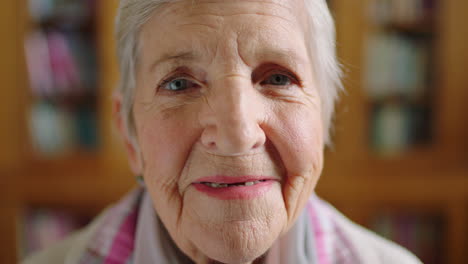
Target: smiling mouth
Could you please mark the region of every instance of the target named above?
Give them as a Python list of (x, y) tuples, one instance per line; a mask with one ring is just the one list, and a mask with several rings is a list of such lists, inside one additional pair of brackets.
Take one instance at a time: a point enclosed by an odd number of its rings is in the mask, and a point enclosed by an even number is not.
[(278, 181), (269, 177), (252, 177), (248, 176), (240, 177), (234, 177), (216, 176), (214, 177), (206, 177), (192, 183), (196, 190), (209, 196), (215, 198), (222, 200), (231, 200), (236, 199), (238, 200), (253, 199), (261, 196), (269, 190), (270, 190), (274, 183)]
[(216, 188), (220, 188), (239, 187), (244, 187), (253, 186), (263, 182), (265, 182), (268, 180), (254, 180), (256, 181), (252, 181), (233, 183), (223, 183), (205, 182), (198, 182), (196, 183), (202, 184), (209, 187)]

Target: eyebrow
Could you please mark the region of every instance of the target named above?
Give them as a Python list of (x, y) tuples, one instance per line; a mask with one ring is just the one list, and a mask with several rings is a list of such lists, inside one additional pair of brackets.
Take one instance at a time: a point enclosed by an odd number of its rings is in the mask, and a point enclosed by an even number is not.
[(260, 59), (264, 60), (275, 59), (279, 59), (279, 61), (283, 61), (288, 63), (290, 65), (299, 65), (306, 64), (307, 62), (307, 58), (305, 58), (292, 49), (286, 49), (281, 48), (277, 49), (266, 49), (261, 51), (257, 54), (257, 58)]
[(196, 60), (200, 56), (197, 56), (194, 52), (190, 51), (186, 52), (182, 52), (168, 53), (164, 54), (150, 65), (149, 70), (151, 72), (153, 72), (158, 65), (165, 63), (169, 63), (176, 64), (184, 62), (188, 62)]
[[(276, 49), (271, 49), (267, 48), (262, 50), (256, 54), (255, 58), (262, 60), (271, 60), (275, 61), (277, 60), (286, 62), (290, 65), (298, 65), (306, 64), (306, 58), (303, 58), (303, 56), (299, 56), (294, 50), (290, 49), (282, 49), (284, 48)], [(166, 53), (150, 65), (149, 70), (152, 73), (158, 65), (167, 63), (176, 65), (194, 61), (201, 57), (192, 51), (183, 51), (185, 52)]]

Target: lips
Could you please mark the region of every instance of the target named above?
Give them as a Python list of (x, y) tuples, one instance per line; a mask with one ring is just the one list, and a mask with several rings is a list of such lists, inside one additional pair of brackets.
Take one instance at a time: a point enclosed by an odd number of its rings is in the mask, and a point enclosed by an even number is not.
[(243, 176), (239, 177), (221, 176), (212, 176), (198, 179), (197, 181), (192, 184), (197, 190), (211, 197), (223, 200), (240, 199), (252, 199), (260, 196), (270, 189), (273, 183), (277, 182), (276, 180), (270, 177), (256, 176)]

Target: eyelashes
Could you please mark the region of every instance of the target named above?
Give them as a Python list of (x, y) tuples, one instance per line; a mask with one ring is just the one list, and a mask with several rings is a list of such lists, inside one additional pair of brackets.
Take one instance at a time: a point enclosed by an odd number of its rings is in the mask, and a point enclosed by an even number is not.
[[(259, 84), (264, 87), (280, 89), (288, 89), (293, 86), (302, 87), (302, 82), (297, 76), (297, 75), (288, 70), (287, 70), (282, 67), (275, 64), (267, 64), (260, 67), (252, 73), (251, 79), (253, 84)], [(188, 68), (184, 67), (185, 68), (179, 68), (174, 71), (167, 77), (162, 80), (157, 86), (156, 92), (160, 94), (182, 94), (199, 90), (204, 86), (203, 82), (199, 81), (188, 72)]]
[(194, 90), (200, 89), (203, 85), (203, 83), (196, 81), (196, 79), (191, 73), (190, 69), (186, 67), (179, 67), (173, 71), (158, 84), (156, 88), (156, 93), (159, 94), (167, 94), (167, 95), (188, 93)]
[(164, 90), (169, 92), (178, 93), (183, 92), (187, 90), (196, 88), (200, 88), (201, 86), (187, 77), (181, 76), (174, 76), (176, 77), (171, 77), (163, 80), (159, 86), (158, 85), (158, 90)]

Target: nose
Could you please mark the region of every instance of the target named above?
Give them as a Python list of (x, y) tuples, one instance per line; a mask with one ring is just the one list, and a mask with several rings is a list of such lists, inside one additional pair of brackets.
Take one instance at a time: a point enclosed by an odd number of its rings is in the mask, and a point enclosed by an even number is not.
[(200, 114), (200, 122), (203, 127), (203, 131), (201, 135), (201, 143), (209, 152), (220, 155), (233, 156), (248, 154), (254, 152), (265, 144), (266, 137), (261, 125), (264, 118), (264, 111), (262, 106), (261, 99), (251, 83), (250, 79), (234, 76), (230, 76), (214, 82), (209, 92), (206, 97), (206, 102)]

